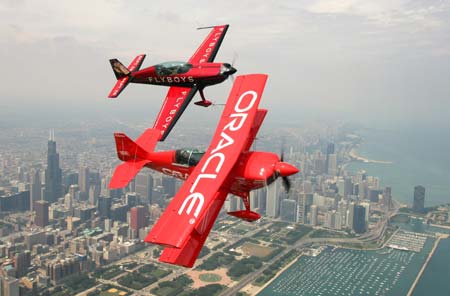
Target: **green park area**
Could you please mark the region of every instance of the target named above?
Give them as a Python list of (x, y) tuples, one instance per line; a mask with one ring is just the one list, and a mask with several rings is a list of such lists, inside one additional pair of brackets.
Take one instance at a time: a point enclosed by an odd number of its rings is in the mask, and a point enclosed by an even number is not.
[(218, 282), (223, 278), (220, 275), (212, 273), (211, 273), (200, 274), (199, 278), (201, 281), (211, 283)]
[(323, 229), (316, 229), (310, 234), (310, 238), (352, 238), (356, 236), (349, 234), (342, 231), (335, 231)]
[(158, 268), (156, 265), (148, 264), (143, 266), (136, 271), (129, 273), (118, 280), (119, 284), (132, 289), (139, 290), (157, 281), (161, 278), (167, 275), (171, 272), (167, 270)]
[(52, 293), (52, 296), (60, 296), (75, 295), (83, 291), (93, 287), (96, 285), (96, 281), (94, 278), (90, 278), (87, 274), (80, 274), (82, 275), (74, 276), (64, 281), (64, 284), (55, 288)]

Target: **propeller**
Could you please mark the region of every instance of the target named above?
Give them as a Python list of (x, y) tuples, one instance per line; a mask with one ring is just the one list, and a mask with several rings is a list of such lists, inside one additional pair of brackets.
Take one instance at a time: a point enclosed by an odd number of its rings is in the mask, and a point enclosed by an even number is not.
[[(238, 54), (235, 52), (234, 52), (231, 64), (231, 67), (234, 68), (235, 63), (238, 57)], [(234, 84), (235, 79), (234, 74), (232, 74), (228, 77), (230, 77), (232, 83)]]
[[(282, 184), (287, 194), (288, 193), (289, 193), (291, 186), (291, 182), (288, 177), (284, 176), (282, 176)], [(283, 144), (281, 149), (280, 160), (282, 162), (284, 162), (284, 144)]]

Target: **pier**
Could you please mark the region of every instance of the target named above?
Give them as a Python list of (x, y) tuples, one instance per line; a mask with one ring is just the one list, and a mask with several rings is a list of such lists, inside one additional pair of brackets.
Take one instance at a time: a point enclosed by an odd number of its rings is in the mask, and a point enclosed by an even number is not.
[(409, 291), (407, 295), (407, 296), (411, 296), (420, 279), (426, 268), (434, 253), (438, 246), (441, 239), (444, 238), (448, 238), (449, 235), (447, 234), (438, 234), (438, 236), (435, 242), (431, 251), (421, 269), (418, 274)]

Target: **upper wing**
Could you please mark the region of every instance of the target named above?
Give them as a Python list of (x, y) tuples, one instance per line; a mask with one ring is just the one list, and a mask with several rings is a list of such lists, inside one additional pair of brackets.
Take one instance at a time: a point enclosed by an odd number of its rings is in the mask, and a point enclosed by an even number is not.
[(223, 185), (226, 191), (228, 175), (234, 166), (246, 144), (248, 134), (252, 126), (259, 102), (267, 79), (267, 75), (261, 74), (237, 76), (211, 144), (199, 163), (182, 186), (154, 227), (144, 241), (163, 245), (167, 247), (183, 248), (189, 240), (192, 235), (201, 235), (208, 232), (208, 224), (203, 223), (205, 215), (209, 210), (214, 201), (216, 194)]
[(154, 124), (153, 128), (161, 131), (161, 134), (158, 141), (164, 141), (167, 136), (194, 96), (197, 90), (197, 87), (190, 88), (184, 87), (176, 87), (174, 86), (169, 88), (169, 90), (159, 113)]
[(191, 58), (190, 57), (189, 63), (193, 63), (195, 64), (207, 62), (213, 62), (222, 42), (225, 35), (229, 26), (230, 25), (222, 25), (220, 26), (216, 26), (212, 27), (212, 30)]
[(267, 109), (258, 109), (253, 123), (248, 137), (247, 142), (245, 146), (244, 151), (248, 151), (253, 143), (255, 139), (261, 125), (268, 111)]

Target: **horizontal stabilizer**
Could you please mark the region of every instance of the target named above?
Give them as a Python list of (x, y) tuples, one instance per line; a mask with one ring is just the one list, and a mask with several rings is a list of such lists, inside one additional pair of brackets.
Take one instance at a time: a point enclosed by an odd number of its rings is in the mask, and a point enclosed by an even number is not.
[(123, 90), (128, 84), (129, 82), (129, 78), (130, 77), (126, 76), (125, 77), (118, 79), (116, 83), (111, 91), (108, 96), (110, 98), (116, 98)]
[(120, 164), (116, 168), (109, 184), (109, 189), (117, 189), (122, 188), (128, 185), (128, 184), (137, 174), (148, 161), (146, 160), (141, 160), (139, 161), (131, 161)]

